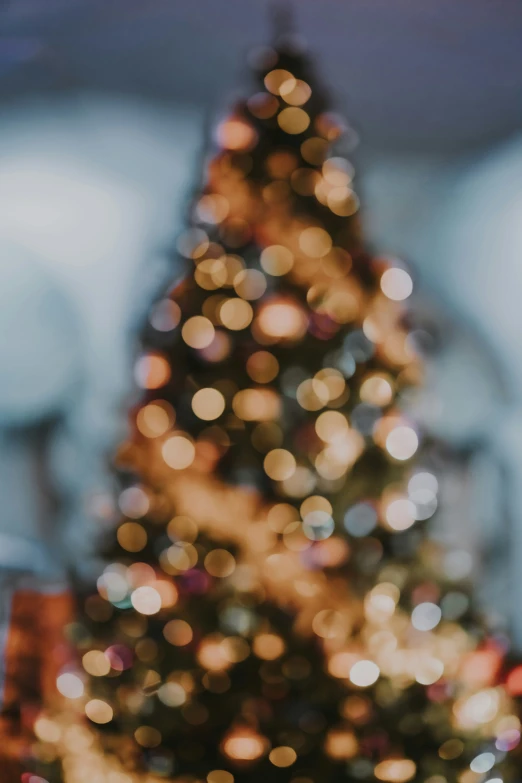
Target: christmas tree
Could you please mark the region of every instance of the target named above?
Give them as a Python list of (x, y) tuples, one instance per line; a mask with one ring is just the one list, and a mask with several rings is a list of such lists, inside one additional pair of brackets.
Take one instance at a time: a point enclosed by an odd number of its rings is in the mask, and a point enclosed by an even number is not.
[[(64, 695), (81, 701), (89, 723), (97, 727), (108, 765), (116, 758), (124, 773), (97, 773), (96, 780), (125, 782), (137, 779), (222, 783), (375, 781), (433, 783), (474, 783), (517, 780), (516, 748), (520, 726), (507, 693), (503, 640), (492, 636), (469, 602), (469, 586), (448, 554), (426, 536), (426, 521), (437, 511), (436, 445), (422, 438), (400, 405), (422, 374), (402, 302), (411, 294), (411, 279), (405, 268), (371, 257), (362, 244), (352, 167), (345, 155), (347, 126), (332, 112), (296, 40), (286, 35), (276, 47), (257, 51), (251, 59), (258, 86), (216, 129), (217, 151), (207, 165), (205, 186), (192, 203), (190, 224), (177, 245), (186, 262), (186, 276), (153, 307), (136, 376), (148, 391), (133, 415), (133, 435), (118, 457), (126, 485), (118, 499), (123, 518), (107, 549), (107, 565), (95, 593), (82, 600), (83, 618), (76, 630), (89, 696), (77, 674), (65, 673), (59, 685)], [(72, 769), (66, 757), (65, 769), (73, 783), (94, 779), (88, 764)]]

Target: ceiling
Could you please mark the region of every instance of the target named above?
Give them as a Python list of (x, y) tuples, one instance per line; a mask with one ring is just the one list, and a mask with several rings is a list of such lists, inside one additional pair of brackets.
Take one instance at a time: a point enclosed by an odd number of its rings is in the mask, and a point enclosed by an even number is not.
[[(307, 39), (323, 80), (328, 84), (337, 107), (346, 113), (371, 146), (426, 151), (465, 150), (517, 132), (522, 126), (522, 3), (514, 0), (294, 0), (296, 27)], [(0, 96), (4, 101), (36, 93), (83, 90), (130, 93), (156, 100), (190, 103), (217, 108), (246, 83), (244, 56), (249, 47), (269, 41), (270, 0), (6, 0), (0, 1)]]

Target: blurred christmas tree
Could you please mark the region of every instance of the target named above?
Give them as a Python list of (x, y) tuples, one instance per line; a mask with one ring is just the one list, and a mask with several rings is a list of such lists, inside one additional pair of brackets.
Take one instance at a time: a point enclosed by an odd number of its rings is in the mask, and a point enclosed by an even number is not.
[[(115, 778), (97, 771), (96, 781), (126, 783), (139, 774), (186, 783), (260, 783), (265, 780), (322, 783), (346, 780), (434, 783), (473, 783), (517, 780), (517, 765), (506, 752), (517, 746), (520, 726), (501, 681), (503, 643), (488, 636), (444, 550), (426, 538), (424, 523), (436, 511), (438, 482), (431, 468), (436, 453), (400, 411), (401, 398), (421, 373), (400, 303), (410, 295), (413, 283), (405, 268), (369, 257), (361, 242), (352, 167), (345, 156), (353, 133), (328, 107), (297, 41), (288, 35), (276, 47), (255, 52), (250, 61), (259, 83), (256, 92), (217, 127), (217, 153), (208, 164), (206, 185), (193, 204), (191, 224), (177, 244), (188, 263), (187, 277), (154, 306), (136, 375), (148, 393), (134, 416), (134, 434), (119, 456), (129, 481), (119, 500), (123, 516), (96, 594), (87, 596), (80, 644), (83, 668), (90, 678), (84, 713), (99, 728), (105, 753), (115, 755), (127, 772)], [(68, 777), (76, 783), (95, 779), (85, 759)], [(67, 674), (62, 693), (78, 697), (78, 675)]]

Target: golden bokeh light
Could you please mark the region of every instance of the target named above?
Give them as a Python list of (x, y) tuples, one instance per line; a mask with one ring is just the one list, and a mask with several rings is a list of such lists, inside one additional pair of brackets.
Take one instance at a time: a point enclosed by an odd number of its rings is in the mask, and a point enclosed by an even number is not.
[(179, 594), (177, 588), (173, 582), (164, 579), (160, 579), (155, 581), (153, 585), (155, 590), (159, 593), (161, 601), (161, 608), (169, 608), (173, 606), (177, 603)]
[(203, 316), (193, 316), (186, 321), (182, 328), (182, 336), (187, 345), (196, 349), (201, 349), (209, 346), (214, 338), (215, 332), (214, 327), (210, 320)]
[(243, 299), (239, 298), (232, 298), (224, 300), (219, 310), (219, 317), (222, 324), (230, 330), (237, 331), (247, 328), (251, 322), (253, 317), (253, 310), (251, 305)]
[(337, 411), (325, 411), (318, 416), (315, 425), (316, 432), (321, 439), (326, 442), (333, 442), (338, 439), (343, 437), (349, 429), (349, 425), (345, 415)]
[(215, 637), (210, 636), (204, 639), (201, 643), (198, 650), (197, 657), (199, 664), (204, 668), (210, 671), (222, 671), (230, 667), (231, 662), (222, 638), (216, 635)]
[(53, 743), (59, 742), (62, 737), (62, 730), (57, 722), (42, 715), (35, 720), (34, 727), (34, 732), (36, 737), (44, 742)]
[[(227, 284), (227, 268), (223, 258), (205, 258), (198, 264), (194, 274), (194, 278), (199, 287), (210, 291), (218, 289)], [(207, 315), (204, 309), (204, 314)]]
[(246, 269), (241, 271), (235, 276), (233, 285), (236, 292), (241, 298), (248, 300), (256, 300), (263, 296), (266, 290), (267, 282), (263, 273), (258, 270), (252, 269)]
[(174, 435), (166, 440), (162, 447), (162, 456), (168, 466), (176, 470), (182, 470), (189, 467), (195, 459), (195, 447), (191, 440), (186, 435)]
[(274, 355), (267, 351), (257, 351), (248, 358), (246, 368), (249, 375), (256, 383), (268, 383), (276, 377), (279, 371), (279, 363)]
[(146, 437), (151, 438), (159, 437), (165, 434), (175, 422), (175, 414), (171, 405), (165, 401), (161, 400), (144, 405), (138, 412), (136, 418), (136, 424), (140, 433)]
[(321, 165), (326, 157), (328, 150), (328, 144), (324, 139), (317, 137), (313, 137), (304, 141), (301, 145), (301, 153), (304, 160), (312, 165)]
[(160, 593), (155, 588), (148, 586), (141, 586), (132, 592), (131, 597), (131, 602), (136, 611), (144, 615), (154, 615), (160, 611), (162, 604)]
[(246, 727), (233, 730), (225, 739), (223, 743), (223, 751), (230, 759), (240, 761), (254, 761), (264, 755), (267, 749), (267, 743), (266, 739), (252, 729)]
[(119, 526), (117, 533), (117, 538), (119, 543), (122, 548), (129, 552), (138, 552), (144, 549), (147, 543), (147, 533), (141, 524), (134, 522), (126, 522)]
[(327, 255), (332, 248), (332, 240), (327, 231), (319, 227), (310, 227), (303, 230), (299, 236), (299, 245), (302, 251), (309, 257), (318, 259)]
[(308, 323), (306, 314), (298, 304), (290, 300), (274, 300), (265, 304), (261, 307), (257, 320), (257, 323), (262, 333), (275, 341), (282, 340), (297, 340), (302, 338), (306, 331)]
[(265, 456), (263, 464), (265, 471), (269, 477), (276, 481), (282, 481), (291, 477), (296, 469), (296, 461), (293, 455), (288, 451), (284, 449), (274, 449)]
[(341, 187), (337, 187), (328, 190), (326, 197), (326, 202), (331, 211), (335, 214), (342, 217), (348, 217), (354, 214), (358, 211), (360, 204), (358, 197), (351, 188)]
[(324, 161), (322, 168), (323, 178), (331, 185), (335, 187), (341, 187), (346, 186), (352, 181), (354, 174), (354, 169), (347, 159), (339, 157), (332, 157)]
[(267, 90), (274, 95), (281, 95), (281, 88), (284, 86), (285, 91), (290, 91), (297, 85), (297, 81), (289, 71), (284, 69), (274, 69), (265, 76), (264, 83)]
[(282, 638), (272, 633), (263, 633), (255, 636), (253, 643), (253, 652), (261, 659), (270, 661), (275, 660), (285, 653), (285, 644)]
[(69, 699), (77, 699), (83, 696), (85, 689), (84, 684), (80, 676), (79, 676), (73, 672), (64, 672), (57, 677), (56, 684), (57, 689), (60, 694)]
[(208, 573), (215, 577), (224, 578), (230, 576), (234, 571), (236, 567), (236, 562), (234, 557), (231, 553), (224, 549), (214, 549), (207, 554), (204, 561), (204, 565)]
[(270, 762), (276, 767), (283, 768), (289, 767), (294, 764), (297, 758), (297, 755), (294, 749), (288, 746), (279, 746), (271, 750), (269, 757)]
[(149, 726), (140, 726), (134, 733), (134, 737), (139, 745), (145, 748), (154, 748), (161, 744), (162, 738), (161, 733), (156, 728)]
[(327, 733), (325, 744), (325, 752), (332, 758), (338, 760), (347, 760), (352, 758), (358, 753), (358, 742), (352, 731), (340, 729), (333, 729)]
[(459, 757), (462, 753), (465, 747), (463, 742), (458, 739), (454, 738), (444, 742), (440, 747), (438, 752), (440, 757), (445, 760), (452, 760)]
[(111, 669), (111, 664), (107, 655), (103, 652), (99, 650), (91, 650), (83, 655), (82, 660), (82, 665), (86, 672), (92, 676), (99, 677), (107, 676)]
[(238, 418), (247, 421), (273, 421), (279, 417), (281, 408), (281, 401), (279, 396), (274, 390), (261, 388), (259, 389), (245, 389), (238, 392), (234, 397), (232, 403), (232, 407), (235, 414)]
[(365, 615), (371, 623), (378, 624), (387, 622), (394, 613), (396, 609), (396, 602), (395, 597), (391, 595), (387, 592), (383, 592), (379, 585), (366, 595), (364, 602)]
[(459, 727), (466, 730), (474, 730), (478, 727), (493, 721), (499, 712), (500, 704), (500, 693), (498, 689), (490, 688), (486, 688), (468, 696), (464, 696), (455, 703), (453, 711)]
[(217, 129), (216, 135), (218, 143), (225, 149), (237, 151), (246, 151), (254, 147), (257, 141), (257, 134), (254, 128), (249, 123), (242, 119), (233, 117), (226, 120), (219, 125)]
[(281, 489), (288, 497), (297, 498), (301, 498), (314, 490), (316, 485), (316, 478), (312, 470), (303, 465), (299, 465), (291, 476), (282, 482)]
[(261, 252), (260, 259), (260, 264), (265, 272), (273, 276), (282, 276), (288, 273), (292, 268), (294, 264), (294, 257), (291, 251), (287, 248), (281, 245), (272, 245), (267, 247)]
[(317, 511), (321, 511), (331, 516), (333, 510), (332, 505), (329, 500), (319, 495), (307, 497), (301, 504), (300, 509), (301, 516), (303, 519), (308, 515)]
[(224, 639), (222, 643), (223, 649), (227, 660), (231, 663), (237, 663), (246, 659), (250, 653), (250, 648), (248, 642), (239, 636), (229, 636)]
[(225, 409), (225, 397), (216, 389), (209, 387), (198, 390), (194, 395), (192, 399), (192, 409), (197, 417), (206, 421), (215, 420), (221, 416)]
[(391, 379), (387, 376), (380, 374), (372, 374), (365, 379), (361, 385), (359, 392), (361, 400), (370, 404), (381, 406), (386, 406), (393, 400), (393, 389)]
[(389, 500), (385, 508), (385, 519), (390, 528), (399, 532), (406, 530), (412, 526), (416, 520), (416, 508), (414, 503), (408, 498), (402, 496), (398, 496)]
[(346, 382), (342, 373), (338, 370), (331, 368), (324, 368), (315, 374), (314, 378), (322, 383), (327, 387), (329, 396), (329, 403), (337, 400), (346, 392)]
[(377, 779), (386, 783), (405, 783), (415, 777), (416, 771), (416, 766), (414, 762), (408, 759), (387, 759), (379, 762), (374, 769), (374, 774)]
[(234, 776), (230, 772), (223, 770), (212, 770), (207, 776), (207, 783), (234, 783)]
[(168, 621), (163, 629), (163, 634), (166, 640), (172, 645), (181, 647), (190, 644), (193, 638), (193, 632), (191, 626), (186, 621), (178, 619)]
[(277, 119), (278, 123), (282, 130), (291, 135), (297, 135), (302, 133), (307, 129), (310, 124), (310, 117), (307, 112), (300, 108), (292, 106), (284, 109), (278, 114)]
[(161, 562), (163, 570), (170, 573), (184, 572), (194, 567), (198, 561), (198, 552), (195, 546), (187, 542), (179, 541), (167, 549), (163, 554)]
[(85, 706), (85, 713), (88, 719), (97, 724), (104, 724), (108, 723), (113, 719), (114, 713), (112, 707), (105, 701), (98, 699), (91, 699)]
[(330, 284), (313, 286), (309, 290), (307, 296), (307, 300), (312, 308), (316, 312), (327, 315), (334, 321), (339, 324), (349, 323), (355, 319), (358, 313), (360, 304), (355, 291), (349, 289), (345, 286), (341, 287), (336, 287)]
[(340, 438), (331, 443), (317, 455), (315, 462), (315, 466), (318, 473), (326, 479), (331, 480), (341, 479), (355, 462), (364, 448), (364, 442), (361, 435), (357, 431), (349, 430), (344, 438)]
[(279, 89), (279, 93), (286, 103), (295, 106), (302, 106), (311, 98), (312, 91), (309, 85), (304, 81), (300, 79), (286, 79), (281, 85)]
[(349, 623), (348, 618), (338, 611), (331, 609), (320, 610), (314, 617), (312, 624), (312, 628), (315, 634), (320, 637), (326, 639), (344, 639), (349, 627)]
[(282, 533), (287, 528), (289, 524), (298, 523), (299, 515), (296, 508), (288, 503), (277, 503), (270, 508), (267, 515), (267, 522), (270, 529), (278, 533)]
[(167, 526), (167, 533), (169, 537), (174, 543), (179, 542), (192, 543), (197, 537), (199, 531), (196, 523), (189, 516), (174, 516), (169, 522)]
[(309, 411), (317, 411), (324, 407), (329, 402), (329, 391), (327, 385), (323, 382), (315, 378), (305, 380), (298, 386), (296, 394), (297, 400), (302, 408)]
[(169, 381), (171, 374), (170, 366), (166, 358), (160, 354), (156, 353), (149, 353), (139, 358), (135, 366), (135, 377), (138, 385), (145, 389), (157, 389), (165, 385)]

